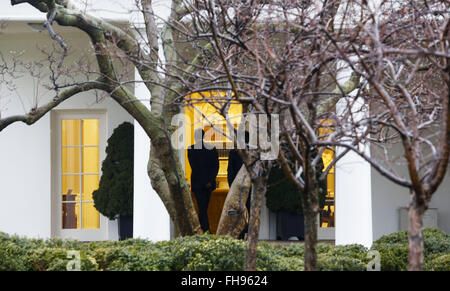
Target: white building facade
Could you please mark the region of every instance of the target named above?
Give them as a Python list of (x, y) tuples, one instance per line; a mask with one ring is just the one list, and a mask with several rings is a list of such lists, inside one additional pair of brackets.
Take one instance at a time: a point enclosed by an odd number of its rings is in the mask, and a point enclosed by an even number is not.
[[(100, 176), (101, 161), (105, 158), (106, 141), (116, 127), (123, 122), (127, 121), (135, 124), (134, 201), (134, 237), (146, 238), (153, 241), (168, 240), (174, 237), (169, 216), (157, 194), (151, 186), (147, 173), (150, 142), (143, 130), (123, 108), (110, 98), (89, 92), (77, 95), (64, 102), (31, 126), (20, 123), (13, 124), (0, 133), (0, 231), (31, 237), (47, 238), (52, 237), (68, 237), (83, 240), (117, 240), (117, 222), (101, 216), (94, 223), (91, 216), (92, 208), (91, 198), (82, 196), (78, 202), (61, 199), (61, 190), (70, 178), (78, 185), (80, 193), (89, 192), (85, 185), (89, 185), (89, 180)], [(382, 177), (356, 154), (351, 153), (337, 163), (335, 171), (334, 227), (319, 228), (319, 239), (335, 240), (336, 244), (358, 243), (368, 246), (379, 237), (399, 230), (403, 227), (401, 212), (409, 204), (409, 194), (407, 189), (397, 186)], [(0, 52), (7, 61), (13, 62), (13, 55), (28, 62), (42, 61), (41, 47), (50, 47), (53, 43), (46, 30), (37, 33), (35, 24), (43, 23), (46, 16), (27, 4), (11, 6), (8, 0), (0, 3), (0, 18), (4, 25), (0, 32)], [(43, 104), (53, 96), (28, 72), (22, 72), (13, 91), (0, 87), (0, 110), (1, 118), (24, 113), (35, 104)], [(450, 176), (448, 172), (444, 181), (433, 197), (425, 224), (431, 226), (436, 226), (450, 234)], [(88, 9), (95, 14), (118, 23), (127, 23), (133, 20), (129, 11), (135, 1), (102, 1), (92, 1)], [(66, 61), (76, 63), (72, 56), (91, 50), (88, 37), (78, 30), (58, 27), (57, 30), (71, 47), (71, 53)], [(276, 216), (264, 206), (261, 219), (260, 238), (267, 240), (276, 239)], [(73, 145), (61, 135), (76, 127), (73, 137), (86, 141), (90, 131), (83, 126), (95, 120), (95, 141)], [(70, 151), (80, 151), (80, 166), (75, 173), (69, 173), (63, 161)], [(133, 90), (139, 99), (146, 100), (150, 98), (148, 90), (137, 82)], [(79, 222), (62, 221), (61, 216), (75, 209), (82, 218)], [(83, 161), (83, 153), (91, 152), (97, 157), (98, 163), (89, 165)], [(156, 8), (156, 13), (167, 16), (168, 8), (163, 0)], [(76, 227), (64, 227), (64, 222), (68, 225), (75, 223)], [(132, 77), (140, 78), (136, 71)]]

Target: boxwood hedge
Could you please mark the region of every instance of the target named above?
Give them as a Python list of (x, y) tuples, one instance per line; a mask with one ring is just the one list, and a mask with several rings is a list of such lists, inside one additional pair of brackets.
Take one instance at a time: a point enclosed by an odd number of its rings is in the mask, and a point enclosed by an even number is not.
[[(382, 237), (373, 243), (372, 249), (379, 251), (381, 256), (381, 269), (387, 271), (403, 271), (408, 269), (408, 234), (406, 230), (394, 233)], [(445, 256), (450, 254), (450, 235), (437, 228), (425, 228), (423, 232), (424, 236), (424, 256), (425, 270), (435, 270), (442, 268), (450, 271), (450, 266), (445, 264)], [(435, 265), (443, 263), (439, 267)], [(439, 261), (438, 258), (442, 258)]]
[[(8, 235), (0, 232), (0, 270), (32, 270), (39, 271), (66, 270), (73, 262), (70, 251), (79, 251), (81, 270), (109, 270), (113, 271), (120, 270), (190, 270), (194, 271), (211, 270), (231, 271), (244, 269), (245, 252), (246, 242), (225, 236), (206, 235), (178, 238), (173, 240), (154, 243), (140, 239), (131, 239), (123, 241), (81, 242), (71, 240), (51, 239), (47, 240), (31, 239)], [(369, 249), (359, 245), (334, 246), (330, 244), (319, 243), (317, 247), (318, 253), (318, 270), (361, 271), (366, 270), (369, 259), (367, 255)], [(260, 242), (259, 247), (257, 265), (258, 270), (268, 270), (281, 271), (288, 270), (299, 271), (304, 270), (304, 245), (299, 243), (282, 246), (267, 242)], [(408, 265), (407, 233), (403, 231), (382, 237), (373, 243), (371, 250), (377, 250), (381, 256), (381, 270), (406, 270)], [(424, 233), (425, 249), (425, 270), (445, 270), (450, 271), (450, 236), (437, 229), (425, 229)]]

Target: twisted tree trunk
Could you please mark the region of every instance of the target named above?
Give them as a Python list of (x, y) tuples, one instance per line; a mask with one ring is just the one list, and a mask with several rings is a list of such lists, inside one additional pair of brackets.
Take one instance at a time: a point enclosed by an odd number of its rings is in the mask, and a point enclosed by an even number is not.
[(250, 211), (248, 234), (248, 238), (246, 255), (245, 262), (245, 271), (256, 271), (257, 255), (257, 250), (259, 238), (260, 220), (261, 211), (263, 198), (267, 189), (267, 169), (264, 169), (265, 166), (263, 161), (258, 161), (259, 166), (256, 177), (252, 177), (252, 189)]
[(250, 177), (244, 165), (243, 165), (239, 171), (230, 188), (225, 201), (216, 234), (219, 235), (227, 235), (238, 238), (247, 223), (247, 215), (246, 202), (249, 194), (251, 183)]

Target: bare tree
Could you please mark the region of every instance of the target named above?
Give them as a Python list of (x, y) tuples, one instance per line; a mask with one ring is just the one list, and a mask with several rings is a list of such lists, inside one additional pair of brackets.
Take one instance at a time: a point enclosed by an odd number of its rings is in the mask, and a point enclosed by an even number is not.
[[(282, 118), (280, 162), (287, 176), (301, 189), (309, 193), (302, 202), (306, 213), (306, 245), (305, 260), (307, 270), (316, 268), (315, 245), (317, 240), (315, 218), (318, 212), (317, 191), (314, 168), (326, 146), (344, 148), (329, 165), (327, 171), (350, 150), (359, 154), (384, 176), (396, 183), (411, 189), (410, 224), (410, 269), (420, 269), (423, 264), (422, 216), (434, 192), (443, 180), (448, 163), (448, 56), (448, 3), (440, 1), (418, 3), (409, 1), (382, 1), (368, 4), (363, 1), (325, 1), (318, 6), (304, 1), (202, 1), (209, 14), (198, 17), (209, 18), (209, 25), (201, 33), (210, 44), (217, 59), (222, 61), (221, 70), (212, 76), (217, 80), (227, 79), (234, 98), (249, 101), (248, 112), (263, 113), (278, 113)], [(256, 238), (250, 232), (248, 258), (253, 257)], [(398, 169), (405, 165), (410, 178), (403, 177)], [(343, 83), (338, 80), (347, 69), (349, 80)], [(247, 262), (247, 269), (254, 269), (256, 262), (252, 259)], [(395, 157), (396, 147), (404, 148), (399, 157)], [(258, 215), (257, 209), (252, 209), (249, 216)], [(319, 134), (322, 127), (328, 128), (325, 134)], [(370, 147), (371, 155), (366, 154)], [(258, 205), (256, 200), (251, 207)]]
[[(317, 219), (319, 212), (319, 178), (324, 181), (327, 173), (346, 152), (333, 158), (330, 165), (322, 175), (317, 175), (317, 166), (321, 161), (321, 155), (327, 148), (318, 141), (338, 138), (336, 127), (340, 126), (340, 119), (347, 117), (336, 115), (335, 103), (355, 89), (359, 83), (359, 78), (355, 73), (347, 82), (338, 82), (337, 75), (339, 71), (337, 67), (338, 53), (332, 46), (328, 34), (338, 35), (343, 31), (334, 29), (333, 23), (341, 1), (328, 1), (321, 7), (302, 1), (202, 1), (203, 7), (208, 14), (196, 13), (196, 23), (207, 20), (207, 24), (196, 28), (197, 36), (203, 36), (219, 61), (218, 70), (209, 74), (216, 83), (225, 82), (229, 84), (230, 96), (226, 102), (237, 100), (246, 103), (246, 113), (262, 116), (272, 114), (280, 117), (280, 148), (277, 158), (285, 173), (304, 195), (302, 201), (305, 217), (305, 236), (306, 240), (305, 265), (307, 270), (316, 270)], [(267, 184), (267, 177), (274, 162), (267, 162), (250, 147), (240, 150), (248, 174), (252, 182), (253, 192), (251, 199), (248, 242), (246, 261), (246, 270), (255, 270), (258, 239), (259, 221), (262, 200)], [(273, 126), (268, 117), (266, 122), (258, 124), (262, 133)], [(268, 150), (260, 143), (256, 149), (262, 153)], [(233, 197), (229, 194), (230, 201), (236, 201), (240, 196)], [(218, 108), (218, 111), (226, 114), (226, 108)], [(336, 133), (329, 135), (331, 129)]]
[[(40, 81), (45, 81), (46, 88), (54, 92), (54, 96), (50, 101), (43, 104), (38, 99), (30, 110), (23, 115), (5, 116), (0, 121), (0, 131), (16, 122), (24, 122), (30, 126), (64, 101), (82, 92), (92, 91), (105, 93), (108, 98), (112, 98), (130, 114), (143, 128), (151, 141), (151, 148), (148, 172), (152, 185), (164, 204), (175, 226), (177, 233), (181, 235), (190, 235), (202, 233), (192, 199), (188, 182), (185, 178), (178, 151), (171, 142), (171, 137), (175, 132), (176, 128), (172, 123), (175, 116), (180, 113), (188, 96), (196, 92), (227, 91), (228, 83), (223, 80), (214, 80), (210, 73), (219, 71), (221, 62), (214, 58), (214, 47), (204, 42), (205, 36), (198, 34), (198, 28), (208, 23), (206, 19), (201, 19), (201, 14), (206, 11), (204, 5), (197, 1), (186, 1), (176, 0), (170, 1), (171, 9), (168, 19), (163, 19), (153, 11), (153, 3), (149, 0), (136, 1), (136, 9), (141, 15), (144, 22), (128, 27), (116, 25), (90, 14), (70, 1), (34, 1), (12, 0), (11, 5), (27, 4), (48, 15), (44, 25), (56, 45), (52, 51), (43, 51), (49, 63), (40, 63), (37, 72)], [(83, 31), (89, 38), (93, 48), (90, 56), (95, 56), (97, 62), (94, 66), (80, 56), (79, 67), (75, 69), (65, 65), (66, 57), (72, 52), (65, 39), (54, 30), (54, 23)], [(143, 83), (151, 94), (150, 110), (143, 102), (128, 86), (135, 83)], [(135, 68), (143, 80), (129, 79)], [(225, 224), (222, 230), (226, 233), (231, 224)], [(73, 76), (81, 74), (85, 80), (81, 81)], [(124, 71), (117, 69), (119, 65), (123, 68), (132, 68)]]
[[(367, 86), (357, 95), (367, 112), (361, 115), (359, 120), (346, 120), (347, 128), (351, 128), (345, 135), (351, 140), (361, 137), (361, 131), (370, 132), (361, 140), (365, 144), (370, 145), (371, 151), (370, 157), (359, 148), (349, 145), (340, 144), (362, 155), (378, 171), (389, 180), (410, 190), (409, 218), (409, 270), (421, 270), (423, 266), (423, 216), (431, 200), (432, 196), (443, 180), (449, 163), (450, 135), (449, 93), (450, 85), (450, 30), (449, 5), (448, 1), (380, 1), (374, 4), (350, 0), (350, 5), (362, 12), (351, 20), (346, 32), (347, 40), (339, 40), (329, 35), (343, 62), (363, 79)], [(325, 145), (337, 144), (324, 142)]]
[[(47, 15), (45, 26), (58, 49), (47, 53), (49, 63), (48, 88), (55, 92), (55, 97), (48, 103), (34, 106), (24, 115), (0, 117), (0, 131), (14, 122), (34, 123), (62, 102), (79, 93), (93, 90), (105, 92), (137, 120), (151, 139), (151, 153), (147, 174), (181, 235), (201, 234), (201, 230), (177, 151), (173, 146), (170, 138), (177, 128), (171, 123), (186, 102), (193, 102), (188, 96), (196, 92), (203, 97), (194, 102), (210, 102), (220, 114), (226, 116), (229, 105), (234, 102), (244, 104), (244, 113), (262, 116), (273, 114), (280, 116), (280, 135), (278, 161), (287, 176), (303, 193), (302, 205), (305, 212), (306, 240), (305, 263), (307, 271), (316, 269), (317, 226), (319, 182), (316, 168), (325, 149), (345, 148), (335, 156), (319, 179), (325, 179), (327, 172), (350, 150), (359, 154), (386, 178), (411, 190), (409, 220), (410, 270), (421, 269), (423, 261), (422, 217), (434, 192), (443, 180), (448, 165), (450, 144), (449, 93), (449, 9), (447, 1), (383, 1), (368, 4), (364, 1), (292, 1), (172, 0), (170, 17), (163, 21), (154, 13), (152, 0), (137, 0), (137, 7), (143, 17), (142, 29), (124, 28), (88, 14), (68, 0), (47, 0), (37, 1), (11, 0), (12, 5), (27, 3)], [(250, 211), (246, 269), (255, 271), (261, 206), (272, 162), (263, 157), (270, 150), (260, 144), (238, 150), (245, 164), (231, 188), (222, 216), (220, 233), (236, 236), (245, 224), (242, 220), (246, 209), (240, 205), (236, 221), (227, 220), (226, 209), (244, 197), (251, 183), (253, 191)], [(94, 69), (81, 64), (79, 69), (86, 77), (85, 81), (69, 81), (71, 73), (63, 64), (70, 51), (65, 41), (52, 27), (55, 22), (84, 32), (90, 38), (97, 63)], [(151, 110), (126, 85), (141, 81), (151, 93)], [(136, 68), (143, 80), (129, 80), (128, 74), (118, 75), (117, 63)], [(258, 124), (264, 132), (273, 126), (270, 117)], [(402, 149), (398, 159), (392, 158), (396, 148)], [(217, 92), (215, 100), (202, 92)], [(401, 167), (408, 169), (408, 178), (401, 175)], [(369, 146), (371, 150), (370, 156), (365, 152)], [(340, 80), (344, 74), (347, 80)]]
[[(174, 101), (179, 96), (184, 96), (187, 90), (183, 85), (182, 80), (187, 79), (201, 68), (203, 52), (196, 51), (187, 59), (180, 60), (181, 56), (174, 46), (174, 31), (179, 24), (181, 19), (189, 13), (182, 1), (171, 1), (171, 14), (162, 27), (158, 27), (158, 23), (162, 23), (153, 12), (152, 1), (146, 0), (136, 2), (144, 20), (142, 24), (143, 28), (136, 31), (133, 27), (121, 27), (89, 14), (70, 1), (34, 1), (12, 0), (11, 5), (24, 4), (32, 5), (40, 11), (47, 14), (47, 20), (44, 24), (50, 36), (58, 46), (60, 57), (53, 60), (49, 66), (50, 76), (49, 88), (55, 92), (54, 98), (48, 103), (31, 108), (27, 114), (3, 117), (0, 121), (0, 131), (14, 122), (23, 122), (30, 125), (34, 123), (62, 102), (81, 92), (95, 90), (105, 92), (129, 113), (144, 129), (151, 140), (152, 147), (148, 170), (152, 184), (166, 207), (176, 228), (181, 235), (201, 234), (200, 224), (192, 201), (189, 185), (184, 176), (183, 169), (177, 152), (172, 146), (170, 138), (175, 129), (171, 124), (172, 117), (180, 112), (180, 106)], [(88, 36), (94, 49), (93, 54), (97, 60), (96, 68), (89, 70), (85, 68), (86, 81), (69, 82), (60, 76), (67, 68), (64, 62), (69, 50), (65, 40), (52, 29), (54, 23), (80, 30)], [(126, 85), (135, 82), (142, 82), (151, 93), (151, 111)], [(118, 62), (133, 66), (140, 74), (142, 81), (119, 75), (116, 67)], [(177, 66), (181, 61), (185, 65), (181, 67)], [(67, 70), (64, 75), (71, 75)], [(162, 48), (157, 44), (162, 42)]]

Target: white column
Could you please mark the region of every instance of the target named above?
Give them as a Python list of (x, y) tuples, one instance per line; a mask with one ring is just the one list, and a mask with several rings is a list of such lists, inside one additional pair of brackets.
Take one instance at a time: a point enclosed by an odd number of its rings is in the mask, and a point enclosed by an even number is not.
[(266, 205), (266, 199), (264, 196), (263, 198), (261, 210), (260, 222), (259, 239), (264, 240), (269, 240), (270, 238), (270, 225), (269, 214), (269, 210)]
[[(335, 220), (335, 241), (336, 245), (354, 244), (361, 244), (367, 247), (371, 246), (373, 238), (372, 223), (371, 175), (371, 166), (357, 154), (351, 151), (337, 162), (335, 176), (336, 181)], [(353, 102), (353, 97), (348, 99), (343, 99), (338, 102), (337, 107), (338, 114), (347, 108), (347, 102)], [(359, 119), (363, 116), (360, 110), (362, 103), (355, 102), (351, 112), (359, 112), (352, 114), (354, 118)], [(351, 71), (346, 69), (341, 75), (341, 81), (344, 82), (350, 77)], [(366, 154), (370, 156), (370, 151), (368, 147), (364, 149)], [(345, 149), (337, 148), (337, 155)]]
[(336, 245), (352, 244), (355, 243), (370, 247), (372, 243), (372, 211), (371, 188), (371, 170), (370, 165), (354, 152), (350, 152), (338, 162), (336, 168), (336, 202), (335, 206), (336, 210), (335, 219), (335, 241)]

